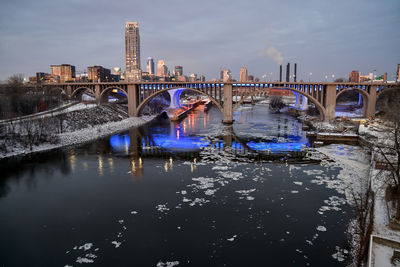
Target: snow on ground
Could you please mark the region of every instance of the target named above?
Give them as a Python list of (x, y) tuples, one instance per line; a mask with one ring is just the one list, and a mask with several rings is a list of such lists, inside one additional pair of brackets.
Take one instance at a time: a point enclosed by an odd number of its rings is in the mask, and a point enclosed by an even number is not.
[(390, 261), (391, 257), (393, 254), (393, 250), (390, 248), (381, 244), (378, 244), (374, 242), (372, 246), (373, 255), (372, 259), (371, 266), (384, 267), (399, 266), (397, 265), (392, 265)]
[(126, 130), (133, 127), (137, 127), (146, 123), (146, 121), (140, 118), (130, 117), (120, 121), (104, 123), (104, 124), (94, 126), (71, 132), (63, 133), (56, 135), (60, 138), (60, 142), (56, 144), (45, 143), (38, 146), (33, 147), (32, 151), (26, 148), (21, 147), (16, 149), (13, 151), (6, 154), (0, 154), (0, 159), (13, 156), (30, 154), (31, 153), (51, 150), (57, 148), (73, 145), (81, 144), (87, 142), (103, 137), (110, 135), (114, 133)]

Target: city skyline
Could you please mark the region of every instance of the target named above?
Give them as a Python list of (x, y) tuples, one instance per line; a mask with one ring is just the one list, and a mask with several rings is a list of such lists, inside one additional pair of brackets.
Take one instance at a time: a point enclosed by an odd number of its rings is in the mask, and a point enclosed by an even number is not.
[[(112, 9), (106, 8), (107, 2), (97, 0), (94, 8), (91, 2), (83, 3), (68, 1), (57, 4), (45, 1), (41, 6), (27, 1), (4, 3), (0, 15), (0, 31), (3, 41), (0, 45), (0, 80), (4, 80), (12, 74), (21, 73), (27, 78), (39, 71), (48, 71), (50, 65), (67, 63), (76, 66), (77, 71), (86, 69), (87, 66), (99, 65), (109, 68), (124, 66), (124, 25), (126, 21), (138, 21), (141, 29), (141, 65), (145, 66), (147, 57), (165, 60), (171, 69), (177, 65), (184, 66), (188, 73), (202, 73), (209, 79), (218, 78), (221, 67), (231, 69), (233, 78), (238, 79), (240, 68), (244, 65), (253, 76), (261, 78), (266, 73), (269, 78), (271, 71), (273, 80), (279, 79), (279, 63), (298, 62), (298, 79), (308, 80), (311, 71), (313, 80), (324, 80), (325, 75), (346, 78), (351, 71), (356, 69), (363, 73), (369, 73), (376, 69), (377, 73), (388, 73), (388, 80), (394, 79), (400, 57), (397, 49), (400, 43), (400, 37), (394, 33), (400, 24), (398, 13), (400, 4), (396, 1), (387, 0), (377, 3), (370, 1), (337, 2), (334, 6), (316, 1), (301, 3), (290, 1), (282, 3), (273, 1), (252, 3), (253, 8), (244, 8), (245, 3), (225, 1), (217, 3), (205, 2), (200, 6), (195, 6), (189, 3), (179, 3), (188, 11), (178, 17), (170, 16), (176, 6), (173, 1), (158, 4), (156, 10), (153, 5), (136, 2), (126, 5), (115, 3)], [(239, 12), (242, 19), (237, 21), (232, 15)], [(293, 21), (290, 17), (295, 14), (297, 19)]]

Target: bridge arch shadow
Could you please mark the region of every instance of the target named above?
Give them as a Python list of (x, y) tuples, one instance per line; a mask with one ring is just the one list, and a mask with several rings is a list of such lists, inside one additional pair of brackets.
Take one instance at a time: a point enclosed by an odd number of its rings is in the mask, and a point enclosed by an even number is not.
[(77, 99), (82, 100), (82, 97), (85, 93), (86, 92), (90, 93), (93, 98), (95, 98), (95, 93), (91, 88), (87, 87), (79, 87), (75, 89), (74, 89), (71, 95), (72, 100), (73, 99)]
[(344, 95), (342, 94), (347, 94), (353, 92), (359, 92), (357, 93), (361, 94), (363, 103), (363, 110), (362, 115), (363, 117), (367, 117), (367, 109), (370, 98), (369, 94), (364, 90), (358, 88), (352, 87), (350, 87), (345, 90), (339, 91), (336, 95), (336, 100), (335, 111), (337, 106), (337, 101), (341, 95), (342, 96)]
[(137, 114), (140, 115), (144, 107), (145, 106), (154, 98), (159, 95), (170, 90), (175, 89), (180, 89), (192, 91), (207, 96), (212, 102), (221, 112), (222, 113), (223, 112), (223, 108), (221, 104), (213, 97), (212, 97), (208, 94), (200, 90), (194, 88), (182, 87), (172, 87), (170, 88), (166, 88), (162, 90), (160, 90), (154, 93), (146, 98), (138, 105), (137, 110)]
[[(294, 88), (286, 87), (272, 87), (272, 89), (276, 89), (290, 91), (294, 92), (306, 97), (309, 101), (315, 105), (318, 110), (320, 115), (320, 119), (323, 121), (325, 117), (325, 109), (316, 99), (302, 91)], [(233, 107), (233, 112), (243, 104), (245, 100), (249, 98), (250, 97), (258, 95), (266, 92), (269, 88), (267, 89), (258, 89), (251, 92), (245, 95), (241, 96), (241, 97), (240, 101), (236, 103)]]
[[(100, 94), (100, 101), (101, 103), (108, 102), (108, 96), (112, 93), (118, 94), (125, 98), (127, 101), (127, 91), (124, 89), (120, 87), (116, 86), (111, 86), (103, 89)], [(122, 96), (120, 93), (122, 93), (125, 95), (123, 96)]]

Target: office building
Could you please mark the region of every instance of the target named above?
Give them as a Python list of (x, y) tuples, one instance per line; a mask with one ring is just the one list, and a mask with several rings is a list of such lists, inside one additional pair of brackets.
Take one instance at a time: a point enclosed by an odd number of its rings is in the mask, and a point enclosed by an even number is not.
[(140, 53), (140, 38), (138, 24), (137, 22), (126, 22), (125, 29), (125, 60), (126, 60), (125, 79), (128, 81), (141, 81)]
[(353, 70), (349, 75), (349, 82), (353, 82), (357, 83), (360, 82), (360, 72), (356, 70)]
[(52, 75), (59, 76), (59, 79), (61, 83), (75, 81), (76, 75), (75, 68), (76, 67), (69, 64), (63, 64), (59, 65), (51, 65)]
[(232, 80), (232, 77), (230, 69), (222, 69), (220, 73), (220, 80), (223, 82), (228, 82)]
[(246, 82), (248, 79), (248, 73), (247, 68), (243, 67), (240, 70), (240, 77), (239, 81), (242, 82)]
[(161, 78), (164, 78), (168, 76), (168, 69), (166, 65), (165, 64), (164, 60), (158, 60), (157, 69), (157, 76)]
[(152, 57), (148, 57), (147, 62), (147, 71), (148, 75), (153, 75), (155, 74), (155, 70), (154, 61)]
[(111, 81), (111, 70), (106, 68), (104, 68), (101, 66), (89, 66), (88, 69), (88, 81), (95, 82), (106, 82)]
[(396, 81), (399, 82), (400, 82), (400, 64), (398, 64), (397, 70)]
[(183, 67), (181, 66), (175, 66), (174, 71), (174, 73), (173, 73), (175, 77), (179, 76), (183, 76)]

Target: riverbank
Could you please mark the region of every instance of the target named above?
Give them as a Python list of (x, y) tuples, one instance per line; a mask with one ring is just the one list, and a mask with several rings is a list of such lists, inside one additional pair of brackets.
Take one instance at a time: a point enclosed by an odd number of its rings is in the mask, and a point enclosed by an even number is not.
[(51, 117), (32, 120), (25, 120), (21, 123), (16, 123), (8, 125), (3, 125), (0, 155), (0, 159), (3, 159), (18, 156), (23, 156), (34, 153), (47, 151), (68, 146), (77, 145), (92, 141), (118, 132), (128, 130), (129, 128), (141, 126), (148, 121), (141, 118), (128, 117), (117, 113), (112, 109), (102, 106), (92, 105), (88, 107), (81, 104), (77, 104), (81, 106), (75, 106), (70, 110), (66, 109), (65, 111)]

